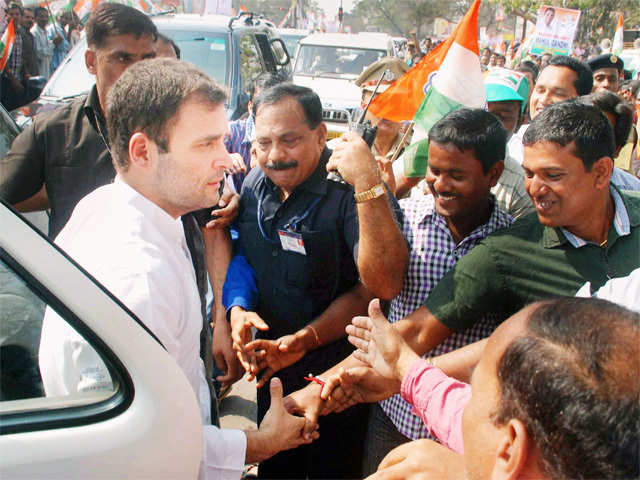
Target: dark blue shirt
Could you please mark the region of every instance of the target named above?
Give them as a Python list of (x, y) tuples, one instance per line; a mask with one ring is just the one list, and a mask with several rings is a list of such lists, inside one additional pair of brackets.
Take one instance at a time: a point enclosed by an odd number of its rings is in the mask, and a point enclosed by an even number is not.
[[(325, 148), (315, 171), (281, 203), (279, 189), (260, 169), (253, 169), (245, 180), (242, 190), (238, 220), (239, 244), (256, 276), (258, 296), (256, 312), (271, 326), (266, 338), (275, 338), (295, 332), (314, 320), (338, 297), (353, 287), (359, 279), (356, 265), (358, 234), (357, 215), (352, 186), (327, 179), (326, 164), (331, 152)], [(283, 249), (278, 230), (295, 233), (301, 236), (306, 254)], [(233, 278), (233, 264), (229, 274)]]

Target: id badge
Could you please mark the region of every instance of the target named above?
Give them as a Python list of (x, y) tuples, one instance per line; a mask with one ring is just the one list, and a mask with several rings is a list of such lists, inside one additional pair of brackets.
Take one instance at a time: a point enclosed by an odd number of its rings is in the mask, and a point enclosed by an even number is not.
[(278, 233), (283, 250), (290, 251), (306, 255), (306, 252), (301, 234), (293, 232), (281, 230), (278, 230)]

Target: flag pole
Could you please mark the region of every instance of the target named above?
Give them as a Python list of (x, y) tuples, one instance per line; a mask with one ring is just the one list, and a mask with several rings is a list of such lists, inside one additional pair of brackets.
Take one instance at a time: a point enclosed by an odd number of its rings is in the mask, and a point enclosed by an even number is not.
[(393, 155), (390, 160), (390, 163), (393, 163), (397, 158), (402, 150), (407, 146), (409, 139), (409, 135), (413, 133), (414, 121), (412, 120), (409, 124), (404, 134)]

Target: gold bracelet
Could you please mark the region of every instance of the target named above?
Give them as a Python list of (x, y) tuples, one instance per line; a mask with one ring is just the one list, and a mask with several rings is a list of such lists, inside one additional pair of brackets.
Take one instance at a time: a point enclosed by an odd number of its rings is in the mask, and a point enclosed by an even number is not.
[(431, 366), (436, 367), (435, 363), (433, 361), (432, 357), (429, 357), (425, 358), (426, 363)]
[(317, 332), (313, 326), (309, 324), (303, 328), (309, 328), (312, 332), (314, 335), (316, 343), (316, 347), (322, 346)]

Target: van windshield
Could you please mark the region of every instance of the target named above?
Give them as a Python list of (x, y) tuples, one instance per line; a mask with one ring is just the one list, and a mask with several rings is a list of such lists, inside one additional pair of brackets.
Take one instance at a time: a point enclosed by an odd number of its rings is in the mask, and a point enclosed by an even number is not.
[(331, 77), (353, 79), (357, 78), (364, 69), (372, 63), (385, 56), (385, 50), (378, 50), (329, 46), (306, 45), (300, 45), (299, 51), (296, 58), (294, 74), (301, 75)]

